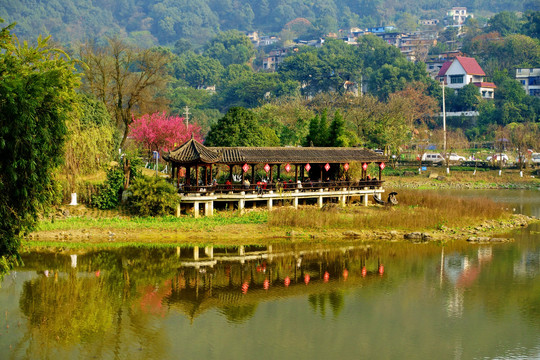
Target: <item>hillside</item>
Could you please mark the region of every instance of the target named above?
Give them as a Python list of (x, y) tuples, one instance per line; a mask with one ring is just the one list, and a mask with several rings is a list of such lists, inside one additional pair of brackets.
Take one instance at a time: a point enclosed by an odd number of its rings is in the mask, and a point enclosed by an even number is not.
[(50, 34), (55, 40), (65, 44), (89, 38), (99, 39), (107, 35), (118, 34), (142, 46), (169, 45), (180, 39), (185, 39), (198, 47), (219, 31), (234, 29), (245, 31), (256, 30), (263, 34), (276, 34), (287, 28), (289, 22), (297, 18), (305, 18), (311, 23), (313, 34), (334, 32), (339, 29), (356, 26), (363, 27), (394, 24), (403, 28), (416, 24), (418, 19), (443, 18), (445, 11), (453, 6), (464, 6), (477, 15), (488, 14), (505, 10), (517, 11), (540, 10), (538, 2), (528, 0), (524, 2), (513, 0), (464, 0), (458, 3), (447, 0), (436, 1), (430, 0), (405, 0), (401, 1), (391, 0), (262, 0), (123, 0), (1, 0), (0, 5), (0, 17), (7, 22), (18, 22), (15, 32), (21, 39), (34, 39), (40, 34)]

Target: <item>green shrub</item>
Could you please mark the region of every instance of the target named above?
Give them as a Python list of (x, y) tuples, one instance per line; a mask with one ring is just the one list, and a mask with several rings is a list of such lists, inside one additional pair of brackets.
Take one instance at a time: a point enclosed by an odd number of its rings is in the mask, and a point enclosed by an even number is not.
[(107, 178), (103, 184), (98, 187), (97, 193), (91, 196), (91, 205), (99, 209), (104, 210), (114, 209), (118, 206), (120, 199), (124, 181), (124, 173), (120, 167), (112, 167), (107, 172)]
[(129, 189), (131, 193), (128, 200), (128, 204), (132, 212), (141, 216), (158, 216), (171, 214), (174, 210), (179, 200), (177, 196), (175, 187), (159, 177), (151, 177), (141, 176), (134, 179)]

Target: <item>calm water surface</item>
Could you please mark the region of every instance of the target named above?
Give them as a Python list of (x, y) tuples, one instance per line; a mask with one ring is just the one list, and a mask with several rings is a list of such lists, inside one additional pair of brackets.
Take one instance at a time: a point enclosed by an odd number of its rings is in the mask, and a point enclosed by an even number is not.
[[(494, 246), (464, 244), (460, 241), (443, 246), (439, 244), (416, 245), (404, 243), (380, 244), (350, 244), (332, 247), (323, 245), (278, 245), (259, 247), (214, 248), (194, 247), (93, 249), (30, 253), (24, 255), (25, 265), (4, 277), (0, 290), (0, 359), (349, 359), (540, 359), (540, 227), (536, 225), (513, 233), (516, 242)], [(479, 192), (525, 213), (540, 216), (540, 192), (499, 191), (494, 193)], [(457, 195), (470, 196), (471, 192), (464, 192)]]

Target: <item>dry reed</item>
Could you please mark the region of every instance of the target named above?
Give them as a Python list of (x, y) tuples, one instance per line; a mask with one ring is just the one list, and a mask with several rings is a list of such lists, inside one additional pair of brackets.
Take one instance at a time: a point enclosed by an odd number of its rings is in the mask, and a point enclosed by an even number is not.
[(442, 195), (428, 191), (401, 191), (399, 195), (399, 205), (391, 207), (352, 207), (341, 209), (320, 210), (316, 208), (305, 208), (301, 210), (286, 208), (277, 209), (269, 214), (269, 225), (320, 229), (325, 228), (376, 229), (394, 229), (413, 230), (434, 229), (444, 227), (459, 227), (475, 225), (485, 220), (500, 219), (509, 215), (502, 206), (487, 198), (470, 198), (466, 199), (448, 195)]

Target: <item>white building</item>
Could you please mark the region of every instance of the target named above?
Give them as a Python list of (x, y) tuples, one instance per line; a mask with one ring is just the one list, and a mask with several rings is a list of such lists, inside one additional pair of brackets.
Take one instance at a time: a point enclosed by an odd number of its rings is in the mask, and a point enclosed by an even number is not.
[(470, 83), (471, 83), (478, 87), (482, 98), (492, 99), (494, 95), (495, 84), (491, 82), (485, 82), (484, 78), (486, 75), (478, 63), (474, 58), (458, 56), (452, 61), (445, 62), (438, 74), (439, 79), (444, 80), (447, 87), (457, 90)]
[(531, 96), (535, 96), (540, 97), (540, 68), (517, 68), (516, 71), (516, 78), (522, 85), (527, 94)]
[(466, 21), (467, 17), (473, 17), (473, 14), (467, 14), (467, 8), (465, 7), (453, 7), (453, 8), (447, 11), (447, 17), (451, 19), (454, 25), (461, 25)]

